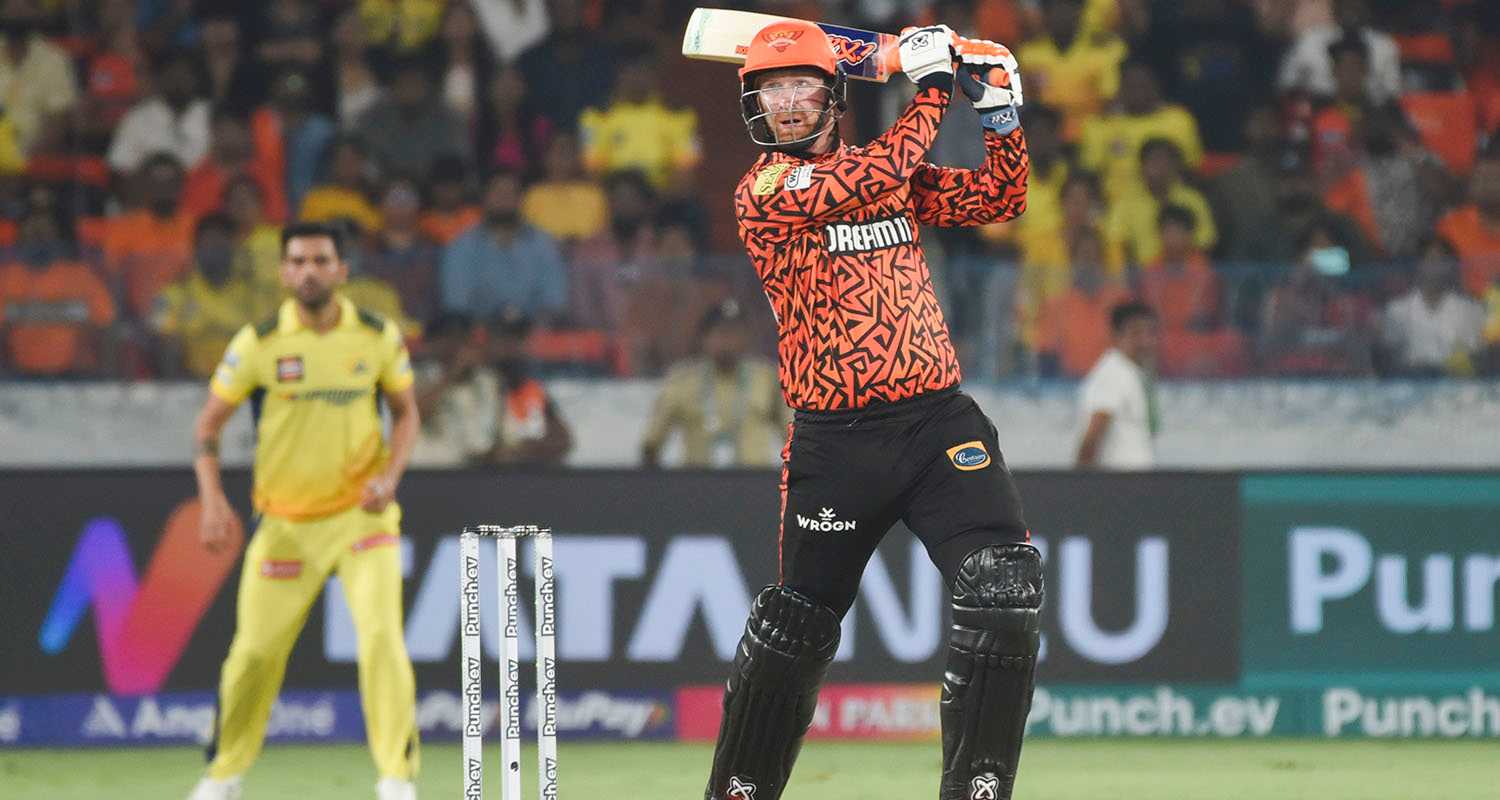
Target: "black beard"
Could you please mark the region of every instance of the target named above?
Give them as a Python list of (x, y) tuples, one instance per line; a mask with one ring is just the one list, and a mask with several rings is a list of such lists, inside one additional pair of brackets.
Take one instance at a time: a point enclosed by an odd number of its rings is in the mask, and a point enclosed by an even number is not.
[(331, 301), (333, 297), (332, 291), (327, 291), (311, 298), (305, 298), (299, 294), (298, 301), (306, 311), (312, 314), (317, 314), (326, 308)]

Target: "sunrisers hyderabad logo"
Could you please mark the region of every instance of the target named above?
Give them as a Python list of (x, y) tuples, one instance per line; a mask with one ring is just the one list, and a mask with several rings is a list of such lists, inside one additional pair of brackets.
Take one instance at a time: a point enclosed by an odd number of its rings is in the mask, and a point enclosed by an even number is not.
[(791, 31), (768, 31), (762, 34), (763, 38), (772, 49), (779, 53), (784, 52), (798, 40), (804, 31), (797, 30)]
[(876, 46), (875, 42), (856, 39), (841, 35), (829, 34), (829, 39), (835, 56), (849, 66), (857, 65), (865, 60), (875, 52)]

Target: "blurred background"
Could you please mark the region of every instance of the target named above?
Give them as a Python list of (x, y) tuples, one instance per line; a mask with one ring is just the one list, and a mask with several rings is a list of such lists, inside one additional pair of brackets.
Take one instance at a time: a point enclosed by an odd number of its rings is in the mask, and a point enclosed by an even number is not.
[[(401, 323), (416, 363), (424, 425), (412, 475), (405, 481), (408, 641), (419, 671), (424, 730), (437, 742), (457, 731), (455, 532), (467, 522), (542, 522), (558, 529), (565, 738), (711, 739), (718, 688), (754, 588), (774, 578), (776, 473), (788, 412), (774, 380), (774, 321), (735, 233), (730, 192), (758, 153), (743, 130), (734, 68), (680, 57), (681, 30), (695, 3), (654, 0), (0, 0), (0, 541), (13, 551), (0, 580), (0, 752), (9, 747), (198, 742), (212, 717), (212, 689), (232, 624), (234, 581), (178, 591), (153, 583), (154, 567), (180, 557), (170, 531), (195, 524), (189, 423), (231, 335), (279, 303), (280, 225), (302, 219), (344, 226), (354, 302)], [(1033, 724), (1036, 735), (1487, 737), (1500, 736), (1500, 674), (1494, 666), (1500, 435), (1500, 4), (1486, 0), (770, 0), (722, 5), (887, 31), (930, 21), (1013, 46), (1021, 67), (1032, 168), (1027, 212), (1018, 220), (975, 229), (923, 229), (922, 240), (971, 391), (994, 420), (1049, 564), (1048, 636)], [(932, 738), (944, 604), (937, 574), (900, 531), (873, 561), (814, 735), (849, 738)], [(1155, 471), (1078, 470), (1080, 382), (1110, 346), (1109, 309), (1129, 297), (1149, 303), (1162, 324), (1151, 396)], [(351, 629), (338, 592), (328, 593), (295, 655), (273, 741), (359, 740)], [(912, 93), (902, 80), (853, 84), (842, 134), (857, 145), (881, 133)], [(984, 157), (974, 112), (956, 99), (929, 160), (976, 168)], [(254, 430), (241, 413), (224, 440), (232, 497), (245, 505)], [(132, 635), (180, 612), (177, 638)]]

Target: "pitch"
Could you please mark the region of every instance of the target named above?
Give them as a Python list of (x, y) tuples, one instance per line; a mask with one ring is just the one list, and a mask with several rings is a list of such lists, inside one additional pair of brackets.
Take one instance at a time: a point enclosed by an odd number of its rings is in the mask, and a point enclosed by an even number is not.
[[(1356, 741), (1039, 740), (1027, 743), (1016, 794), (1017, 800), (1075, 800), (1098, 797), (1176, 800), (1410, 800), (1417, 797), (1468, 800), (1496, 797), (1500, 768), (1492, 742)], [(9, 800), (160, 800), (185, 796), (203, 762), (197, 749), (173, 748), (0, 751), (0, 794)], [(935, 797), (939, 764), (937, 743), (863, 744), (812, 742), (806, 747), (785, 800), (918, 800)], [(563, 744), (560, 754), (562, 798), (618, 797), (633, 800), (689, 800), (700, 797), (711, 752), (709, 744)], [(373, 797), (373, 771), (363, 746), (270, 746), (246, 779), (246, 799), (363, 800)], [(424, 744), (420, 792), (424, 800), (446, 800), (460, 796), (457, 743)], [(496, 749), (487, 747), (487, 796), (498, 798)], [(522, 777), (534, 797), (534, 752), (528, 748)]]

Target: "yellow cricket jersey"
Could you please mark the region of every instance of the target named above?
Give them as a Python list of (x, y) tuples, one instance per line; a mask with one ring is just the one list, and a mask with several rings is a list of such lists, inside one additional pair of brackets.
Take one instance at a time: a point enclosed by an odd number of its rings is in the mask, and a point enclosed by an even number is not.
[(672, 110), (655, 98), (645, 103), (616, 102), (604, 110), (589, 108), (580, 113), (578, 124), (584, 162), (591, 171), (601, 174), (629, 169), (640, 169), (657, 189), (665, 188), (672, 171), (694, 167), (701, 158), (701, 147), (698, 139), (696, 113), (690, 109)]
[(257, 433), (253, 501), (258, 512), (294, 519), (310, 519), (337, 513), (358, 504), (365, 482), (383, 468), (389, 456), (379, 414), (379, 392), (404, 392), (415, 380), (398, 326), (361, 309), (339, 295), (340, 320), (334, 329), (322, 335), (301, 325), (294, 300), (283, 302), (275, 319), (241, 329), (229, 346), (211, 381), (211, 390), (224, 401), (236, 404), (251, 397)]

